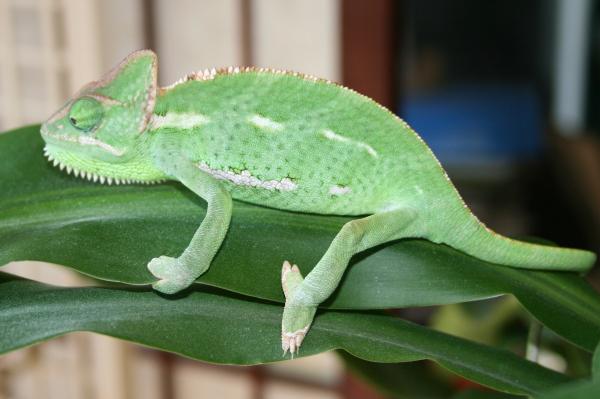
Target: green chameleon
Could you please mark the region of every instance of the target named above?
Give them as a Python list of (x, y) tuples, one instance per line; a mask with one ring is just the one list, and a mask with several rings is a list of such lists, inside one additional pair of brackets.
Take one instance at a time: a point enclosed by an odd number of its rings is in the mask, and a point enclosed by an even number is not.
[(282, 349), (295, 354), (312, 322), (317, 307), (336, 289), (352, 255), (391, 240), (412, 237), (421, 237), (437, 243), (443, 243), (483, 260), (511, 267), (556, 270), (585, 270), (595, 263), (595, 254), (586, 251), (537, 245), (516, 241), (496, 234), (484, 226), (468, 209), (438, 161), (424, 142), (406, 123), (372, 100), (351, 90), (324, 80), (292, 72), (251, 68), (231, 68), (193, 73), (168, 87), (157, 88), (157, 57), (152, 51), (142, 50), (133, 53), (100, 80), (86, 85), (41, 127), (41, 133), (46, 143), (45, 152), (48, 158), (75, 175), (103, 183), (155, 183), (166, 179), (179, 181), (207, 202), (207, 214), (188, 246), (178, 258), (162, 256), (151, 260), (147, 267), (158, 280), (153, 286), (158, 291), (170, 294), (186, 288), (208, 269), (226, 234), (230, 221), (233, 198), (264, 206), (298, 212), (362, 216), (344, 225), (311, 273), (303, 278), (297, 266), (284, 261), (281, 278), (286, 300), (282, 323)]

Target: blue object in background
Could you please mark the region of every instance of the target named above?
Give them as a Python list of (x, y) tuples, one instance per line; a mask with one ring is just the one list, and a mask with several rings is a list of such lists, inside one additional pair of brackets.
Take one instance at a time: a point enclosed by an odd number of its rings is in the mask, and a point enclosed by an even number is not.
[(511, 163), (537, 157), (541, 152), (542, 121), (541, 106), (535, 91), (528, 86), (494, 85), (475, 85), (471, 86), (457, 86), (425, 94), (406, 95), (399, 114), (419, 133), (432, 149), (441, 162), (447, 165), (465, 166), (494, 163)]

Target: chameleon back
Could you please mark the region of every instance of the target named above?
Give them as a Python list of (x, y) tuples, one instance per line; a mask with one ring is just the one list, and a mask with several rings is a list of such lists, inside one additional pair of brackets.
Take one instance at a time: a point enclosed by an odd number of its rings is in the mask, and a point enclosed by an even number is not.
[(191, 77), (159, 92), (150, 127), (152, 135), (180, 135), (190, 157), (202, 169), (224, 181), (234, 198), (280, 209), (315, 213), (353, 215), (373, 213), (401, 202), (405, 204), (428, 199), (437, 191), (443, 191), (445, 196), (451, 187), (439, 163), (417, 134), (405, 123), (379, 104), (349, 89), (321, 80), (297, 74), (248, 69), (240, 71), (230, 69)]

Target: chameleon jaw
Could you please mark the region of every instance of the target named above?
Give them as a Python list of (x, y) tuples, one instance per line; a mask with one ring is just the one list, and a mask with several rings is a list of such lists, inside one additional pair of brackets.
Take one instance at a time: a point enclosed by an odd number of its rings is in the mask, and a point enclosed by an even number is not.
[(127, 184), (145, 184), (149, 185), (164, 182), (164, 180), (151, 180), (129, 179), (110, 177), (96, 174), (96, 173), (79, 170), (63, 163), (50, 153), (47, 147), (44, 147), (44, 155), (53, 165), (61, 170), (65, 170), (68, 174), (72, 174), (76, 177), (79, 177), (91, 181), (109, 185), (116, 184), (114, 185)]
[(73, 137), (65, 135), (54, 134), (49, 132), (43, 126), (41, 131), (43, 136), (46, 136), (52, 139), (65, 142), (75, 143), (79, 145), (86, 146), (92, 146), (97, 147), (109, 153), (114, 156), (119, 157), (124, 156), (124, 150), (116, 148), (109, 144), (92, 137), (80, 135), (76, 137)]

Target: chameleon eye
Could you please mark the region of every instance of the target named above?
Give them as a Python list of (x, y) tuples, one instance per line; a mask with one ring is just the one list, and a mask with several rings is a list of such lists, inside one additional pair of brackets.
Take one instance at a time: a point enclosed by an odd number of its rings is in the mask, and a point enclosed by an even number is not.
[(72, 105), (69, 112), (69, 121), (75, 128), (84, 132), (90, 132), (100, 124), (104, 112), (101, 103), (95, 99), (90, 97), (83, 97), (76, 100)]

